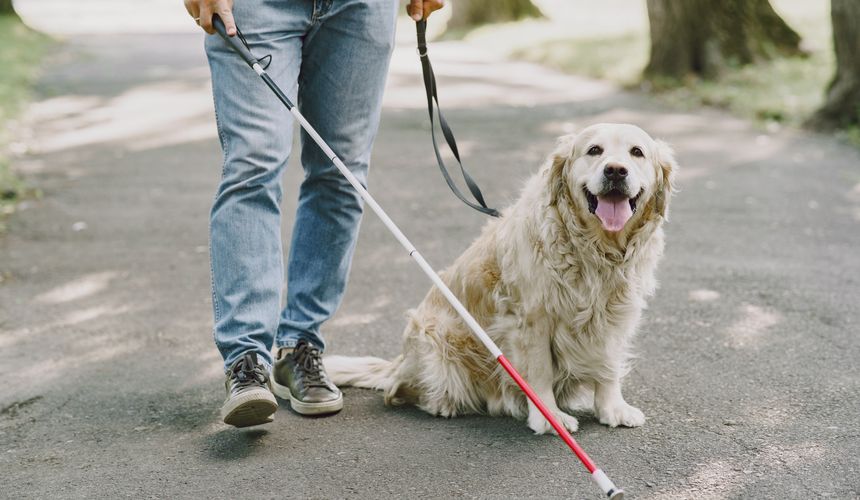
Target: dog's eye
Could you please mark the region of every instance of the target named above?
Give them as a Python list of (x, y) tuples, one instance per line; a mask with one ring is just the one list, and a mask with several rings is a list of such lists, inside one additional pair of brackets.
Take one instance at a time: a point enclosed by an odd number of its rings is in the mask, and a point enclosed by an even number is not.
[(587, 152), (587, 155), (592, 156), (598, 156), (602, 154), (603, 152), (603, 148), (597, 145), (594, 145), (589, 148)]
[(631, 156), (640, 158), (644, 157), (644, 153), (642, 152), (641, 148), (637, 147), (633, 147), (632, 149), (631, 147), (630, 154)]

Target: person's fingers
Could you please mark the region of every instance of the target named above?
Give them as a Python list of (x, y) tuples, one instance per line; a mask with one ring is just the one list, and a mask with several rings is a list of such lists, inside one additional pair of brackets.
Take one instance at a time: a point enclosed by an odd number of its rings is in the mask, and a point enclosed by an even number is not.
[(199, 16), (199, 6), (195, 0), (184, 0), (184, 5), (188, 13), (193, 19), (197, 19)]
[(423, 0), (410, 0), (407, 6), (407, 12), (412, 19), (416, 21), (420, 21), (423, 18), (424, 14)]
[(423, 16), (425, 19), (429, 17), (431, 13), (442, 8), (444, 5), (444, 0), (423, 0)]
[(219, 12), (219, 16), (220, 16), (226, 28), (227, 34), (231, 37), (235, 35), (237, 31), (233, 15), (231, 10), (227, 7), (222, 7)]
[(204, 4), (201, 8), (199, 15), (199, 20), (198, 24), (209, 34), (214, 34), (216, 33), (212, 24), (212, 13), (208, 6)]

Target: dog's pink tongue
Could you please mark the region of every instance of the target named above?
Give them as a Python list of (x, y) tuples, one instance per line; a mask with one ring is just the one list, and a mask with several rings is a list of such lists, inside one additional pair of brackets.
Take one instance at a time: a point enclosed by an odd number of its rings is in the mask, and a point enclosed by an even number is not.
[(628, 198), (622, 196), (598, 197), (597, 198), (598, 202), (595, 212), (601, 221), (605, 230), (612, 232), (620, 231), (633, 214)]

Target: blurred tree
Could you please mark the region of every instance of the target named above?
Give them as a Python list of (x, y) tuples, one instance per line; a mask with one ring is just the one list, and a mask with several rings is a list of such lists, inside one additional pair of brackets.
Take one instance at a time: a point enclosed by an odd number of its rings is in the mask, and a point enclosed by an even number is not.
[(541, 11), (529, 0), (451, 0), (452, 6), (452, 16), (448, 23), (448, 28), (465, 28), (490, 23), (519, 20), (528, 17), (543, 17)]
[(17, 15), (14, 9), (13, 5), (12, 0), (0, 0), (0, 15)]
[(811, 127), (826, 130), (860, 124), (860, 0), (831, 0), (831, 13), (834, 45), (837, 65), (835, 76), (828, 86), (826, 102), (811, 118), (806, 124)]
[(651, 32), (651, 45), (650, 60), (645, 70), (645, 78), (664, 77), (680, 79), (690, 75), (714, 77), (727, 65), (743, 65), (762, 59), (768, 59), (778, 54), (787, 55), (799, 55), (803, 53), (799, 47), (800, 36), (781, 19), (767, 0), (646, 0)]

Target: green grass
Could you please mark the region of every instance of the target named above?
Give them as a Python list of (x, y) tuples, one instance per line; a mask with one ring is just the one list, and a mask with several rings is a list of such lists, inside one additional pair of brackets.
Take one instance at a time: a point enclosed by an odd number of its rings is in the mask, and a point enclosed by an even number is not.
[[(523, 24), (518, 28), (508, 24), (492, 28), (480, 28), (465, 38), (506, 51), (512, 57), (547, 65), (566, 72), (614, 81), (625, 87), (635, 87), (651, 91), (662, 101), (688, 109), (704, 106), (718, 107), (751, 119), (763, 125), (799, 125), (823, 102), (825, 90), (834, 70), (828, 2), (812, 2), (808, 0), (771, 0), (772, 4), (792, 27), (800, 33), (810, 57), (781, 58), (752, 65), (729, 69), (716, 80), (691, 79), (681, 82), (640, 85), (642, 72), (648, 60), (649, 42), (645, 4), (607, 2), (580, 4), (543, 0), (552, 20), (540, 26), (533, 22)], [(615, 21), (623, 11), (625, 24), (619, 27)], [(570, 28), (558, 30), (559, 26)]]
[[(0, 218), (12, 212), (18, 199), (25, 195), (28, 191), (24, 184), (10, 169), (9, 163), (3, 152), (14, 131), (10, 123), (24, 108), (29, 99), (32, 86), (37, 76), (40, 62), (52, 44), (51, 38), (27, 28), (16, 16), (0, 16)], [(3, 228), (2, 219), (0, 219), (0, 232)]]
[(511, 55), (516, 58), (544, 64), (562, 71), (597, 78), (610, 80), (626, 86), (637, 82), (647, 61), (649, 48), (647, 36), (642, 33), (633, 32), (612, 37), (548, 40), (535, 45), (514, 50)]
[(736, 114), (762, 122), (800, 126), (823, 102), (826, 86), (832, 76), (834, 65), (831, 53), (816, 52), (805, 58), (796, 57), (779, 59), (729, 70), (715, 81), (701, 80), (688, 82), (676, 88), (663, 92), (661, 96), (688, 107), (702, 105), (724, 108)]

